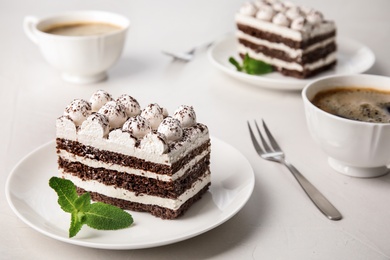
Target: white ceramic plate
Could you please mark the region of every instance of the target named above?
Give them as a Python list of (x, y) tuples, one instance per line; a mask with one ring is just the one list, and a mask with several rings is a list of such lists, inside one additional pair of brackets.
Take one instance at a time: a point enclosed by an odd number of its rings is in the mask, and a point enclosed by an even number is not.
[(284, 76), (279, 73), (275, 72), (259, 76), (255, 75), (250, 75), (242, 72), (238, 72), (234, 66), (228, 61), (229, 57), (233, 57), (239, 61), (241, 60), (237, 52), (237, 41), (234, 35), (231, 34), (216, 42), (209, 50), (208, 55), (210, 62), (217, 68), (223, 72), (237, 79), (261, 87), (282, 90), (302, 90), (306, 84), (321, 77), (342, 74), (356, 74), (364, 72), (371, 68), (375, 61), (375, 55), (369, 48), (354, 40), (347, 38), (338, 37), (337, 40), (338, 49), (337, 56), (337, 65), (331, 70), (322, 73), (309, 79), (298, 79)]
[(57, 174), (57, 160), (55, 146), (53, 141), (35, 150), (18, 163), (8, 178), (6, 185), (6, 194), (8, 203), (19, 218), (32, 228), (52, 238), (72, 244), (88, 247), (110, 249), (134, 249), (154, 247), (174, 243), (196, 236), (214, 228), (228, 220), (240, 210), (251, 196), (255, 183), (253, 171), (250, 164), (242, 154), (231, 146), (215, 138), (212, 138), (211, 161), (212, 184), (209, 191), (180, 218), (175, 220), (162, 220), (147, 213), (133, 212), (129, 211), (134, 219), (134, 224), (130, 228), (114, 231), (100, 231), (92, 229), (84, 225), (79, 233), (73, 238), (68, 238), (68, 231), (70, 223), (70, 215), (62, 211), (57, 203), (57, 195), (48, 185), (49, 179)]

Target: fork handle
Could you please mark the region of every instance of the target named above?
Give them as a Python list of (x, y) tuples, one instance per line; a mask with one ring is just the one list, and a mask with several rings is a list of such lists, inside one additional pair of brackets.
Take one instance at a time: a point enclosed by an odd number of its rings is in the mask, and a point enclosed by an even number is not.
[(325, 198), (323, 194), (304, 177), (293, 165), (284, 160), (283, 162), (284, 164), (290, 171), (308, 196), (316, 206), (325, 216), (331, 220), (341, 220), (342, 216), (340, 212)]

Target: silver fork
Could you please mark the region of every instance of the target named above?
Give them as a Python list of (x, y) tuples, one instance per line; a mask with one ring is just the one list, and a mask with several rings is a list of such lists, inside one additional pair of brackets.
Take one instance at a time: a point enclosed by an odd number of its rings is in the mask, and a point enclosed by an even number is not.
[(274, 138), (263, 120), (262, 121), (264, 130), (270, 143), (267, 143), (261, 132), (259, 126), (255, 120), (255, 125), (258, 133), (260, 137), (263, 148), (261, 147), (254, 134), (251, 127), (249, 122), (247, 122), (251, 138), (256, 151), (262, 158), (268, 160), (280, 163), (286, 166), (290, 171), (308, 196), (317, 207), (325, 216), (331, 220), (338, 220), (342, 219), (342, 216), (338, 210), (312, 185), (293, 165), (286, 161), (284, 153), (279, 146)]
[(209, 48), (212, 44), (214, 42), (210, 42), (208, 43), (202, 44), (198, 46), (192, 48), (188, 51), (184, 52), (173, 52), (162, 50), (161, 52), (166, 55), (170, 56), (174, 58), (174, 60), (178, 60), (186, 62), (188, 62), (192, 60), (195, 54), (195, 52), (196, 50), (204, 47), (205, 48)]

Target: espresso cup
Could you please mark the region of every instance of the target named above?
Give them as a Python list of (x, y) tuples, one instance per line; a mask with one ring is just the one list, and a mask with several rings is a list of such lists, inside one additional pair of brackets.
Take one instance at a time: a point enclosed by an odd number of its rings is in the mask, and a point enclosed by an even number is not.
[[(130, 25), (130, 21), (124, 16), (112, 13), (101, 11), (73, 11), (41, 18), (30, 16), (25, 17), (23, 26), (26, 34), (33, 42), (37, 44), (46, 61), (59, 71), (64, 80), (72, 83), (85, 84), (101, 81), (107, 78), (107, 70), (114, 65), (121, 55), (124, 45), (127, 31)], [(108, 24), (118, 27), (116, 31), (101, 34), (83, 35), (59, 35), (46, 31), (51, 28), (74, 24), (89, 24), (87, 23), (102, 24)]]
[(357, 121), (340, 117), (324, 111), (319, 108), (312, 103), (314, 96), (321, 91), (349, 87), (353, 88), (382, 90), (390, 91), (390, 78), (382, 76), (368, 75), (351, 75), (333, 76), (320, 79), (308, 84), (303, 90), (302, 94), (308, 128), (311, 135), (314, 139), (328, 156), (328, 161), (331, 167), (337, 171), (343, 174), (355, 177), (367, 178), (380, 176), (389, 173), (390, 155), (390, 123), (378, 123)]

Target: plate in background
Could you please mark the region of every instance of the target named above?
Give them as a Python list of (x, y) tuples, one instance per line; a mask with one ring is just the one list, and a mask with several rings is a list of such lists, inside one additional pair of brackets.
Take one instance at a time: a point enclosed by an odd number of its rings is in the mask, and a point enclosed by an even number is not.
[(333, 69), (319, 74), (309, 79), (298, 79), (285, 76), (277, 72), (273, 72), (265, 75), (251, 75), (237, 71), (235, 67), (228, 61), (229, 57), (233, 57), (239, 61), (241, 60), (237, 51), (237, 40), (235, 35), (231, 34), (228, 36), (223, 38), (215, 43), (210, 49), (208, 53), (209, 60), (216, 68), (230, 76), (241, 81), (255, 85), (264, 88), (283, 90), (301, 90), (309, 83), (322, 77), (334, 75), (349, 74), (356, 74), (364, 72), (371, 68), (375, 61), (375, 55), (369, 48), (358, 42), (349, 38), (337, 37), (337, 64)]

